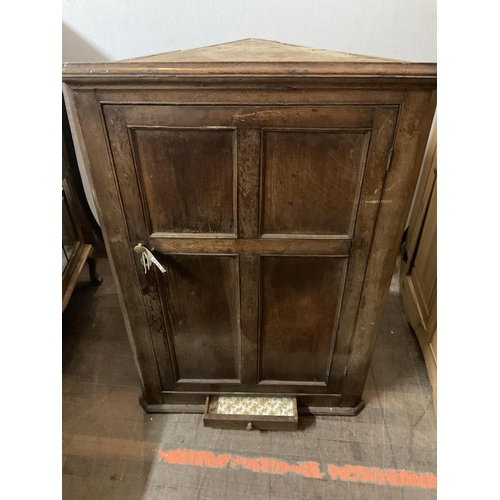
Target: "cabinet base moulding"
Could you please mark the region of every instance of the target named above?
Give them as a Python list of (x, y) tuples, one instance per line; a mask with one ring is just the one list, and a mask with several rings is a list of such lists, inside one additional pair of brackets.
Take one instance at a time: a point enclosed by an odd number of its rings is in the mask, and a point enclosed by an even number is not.
[[(299, 415), (336, 416), (355, 416), (364, 408), (365, 404), (363, 400), (353, 407), (329, 406), (324, 407), (316, 406), (308, 406), (300, 404), (300, 398), (297, 398), (298, 402), (297, 410)], [(149, 404), (140, 396), (139, 401), (144, 410), (148, 413), (184, 413), (203, 414), (205, 411), (205, 404)]]

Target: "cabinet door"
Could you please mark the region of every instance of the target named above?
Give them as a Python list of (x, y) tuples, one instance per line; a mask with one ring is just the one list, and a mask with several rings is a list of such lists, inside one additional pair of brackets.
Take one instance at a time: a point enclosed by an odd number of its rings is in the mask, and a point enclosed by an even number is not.
[(139, 242), (150, 248), (167, 272), (144, 271), (137, 257), (136, 266), (149, 316), (149, 327), (164, 391), (233, 391), (244, 392), (334, 394), (340, 392), (346, 361), (344, 351), (335, 347), (347, 345), (352, 331), (397, 118), (397, 107), (353, 106), (158, 106), (103, 106), (114, 164), (128, 226), (131, 248)]

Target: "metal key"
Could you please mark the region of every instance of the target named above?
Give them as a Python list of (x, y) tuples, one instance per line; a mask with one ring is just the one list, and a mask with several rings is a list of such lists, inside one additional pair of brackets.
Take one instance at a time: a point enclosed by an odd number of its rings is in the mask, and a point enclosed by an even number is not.
[(140, 243), (134, 247), (134, 252), (141, 255), (141, 263), (144, 269), (146, 274), (149, 269), (151, 268), (151, 264), (154, 263), (162, 273), (166, 273), (166, 271), (163, 267), (153, 255), (150, 250)]

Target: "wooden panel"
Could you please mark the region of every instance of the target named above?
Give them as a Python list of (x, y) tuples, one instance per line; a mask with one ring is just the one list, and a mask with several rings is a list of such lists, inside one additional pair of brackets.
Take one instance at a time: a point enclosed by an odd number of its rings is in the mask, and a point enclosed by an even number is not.
[(298, 92), (292, 88), (276, 89), (271, 87), (258, 89), (246, 88), (244, 92), (226, 87), (217, 88), (197, 87), (190, 88), (185, 85), (180, 88), (168, 87), (149, 89), (145, 87), (139, 92), (129, 88), (103, 88), (96, 91), (100, 101), (104, 104), (159, 104), (163, 105), (174, 104), (216, 104), (220, 105), (243, 104), (291, 105), (296, 104), (322, 105), (343, 104), (384, 104), (399, 105), (404, 99), (404, 91), (387, 90), (381, 89), (368, 91), (355, 88), (308, 89)]
[(161, 274), (164, 307), (169, 338), (176, 364), (178, 379), (210, 380), (219, 379), (240, 379), (239, 291), (238, 260), (236, 256), (214, 256), (210, 255), (196, 256), (177, 255), (175, 256), (163, 256), (158, 258), (168, 272)]
[(381, 88), (419, 88), (436, 89), (436, 63), (372, 62), (317, 62), (248, 62), (236, 64), (230, 64), (222, 62), (201, 62), (197, 63), (175, 62), (160, 65), (156, 62), (131, 63), (117, 62), (95, 63), (63, 63), (63, 82), (70, 84), (89, 85), (95, 87), (125, 85), (144, 86), (162, 83), (177, 86), (196, 83), (201, 84), (222, 84), (225, 88), (244, 87), (260, 82), (263, 88), (278, 84), (298, 85), (316, 88), (335, 84), (341, 87), (380, 89)]
[(404, 312), (417, 337), (423, 353), (433, 393), (434, 410), (437, 411), (437, 251), (437, 128), (434, 126), (428, 145), (422, 168), (421, 178), (408, 228), (408, 236), (404, 246), (401, 285), (401, 292)]
[(412, 281), (416, 294), (416, 298), (423, 315), (426, 324), (429, 316), (436, 289), (437, 277), (437, 202), (436, 195), (437, 191), (435, 183), (424, 223), (411, 273)]
[(363, 288), (347, 366), (347, 374), (343, 384), (341, 406), (354, 406), (360, 401), (374, 349), (378, 330), (381, 323), (383, 311), (405, 224), (410, 207), (436, 105), (436, 93), (423, 91), (408, 92), (399, 120), (399, 125), (394, 147), (394, 152), (390, 169), (386, 177), (367, 267), (364, 279)]
[(233, 429), (260, 430), (298, 430), (297, 398), (267, 397), (235, 397), (213, 396), (206, 398), (205, 409), (203, 420), (204, 426), (208, 427)]
[(197, 63), (202, 62), (303, 62), (319, 61), (340, 62), (392, 62), (396, 60), (383, 58), (359, 55), (322, 49), (318, 49), (261, 39), (251, 38), (209, 46), (163, 53), (124, 60), (120, 62), (193, 62)]
[(238, 215), (239, 219), (238, 230), (240, 238), (254, 238), (258, 237), (259, 197), (260, 167), (260, 156), (261, 134), (260, 129), (239, 129), (237, 132), (238, 142), (237, 160), (238, 162)]
[(70, 121), (74, 134), (78, 140), (93, 192), (99, 219), (103, 232), (106, 248), (124, 317), (127, 332), (141, 380), (141, 387), (145, 401), (149, 404), (161, 403), (161, 384), (156, 364), (155, 354), (150, 338), (150, 326), (144, 304), (142, 291), (137, 275), (133, 250), (130, 242), (128, 230), (114, 171), (111, 153), (108, 148), (106, 133), (102, 111), (93, 91), (85, 90), (71, 90), (65, 87), (65, 94)]
[(175, 129), (166, 130), (146, 129), (139, 128), (131, 131), (131, 135), (143, 198), (150, 222), (151, 232), (216, 233), (232, 234), (235, 230), (234, 189), (234, 131), (202, 129), (189, 130)]
[(263, 234), (324, 234), (347, 235), (351, 234), (365, 161), (369, 136), (368, 132), (302, 131), (283, 130), (279, 131), (264, 131), (264, 157), (262, 179), (262, 210), (261, 217)]
[(63, 279), (62, 308), (63, 313), (70, 299), (82, 270), (92, 249), (92, 245), (86, 244), (81, 244), (73, 255), (72, 258), (75, 265), (68, 269), (67, 278), (66, 283)]
[(418, 242), (423, 222), (427, 211), (428, 205), (436, 178), (437, 170), (437, 122), (435, 116), (432, 130), (427, 144), (426, 151), (423, 161), (417, 191), (414, 197), (405, 245), (405, 249), (407, 256), (408, 266), (414, 261), (414, 255)]
[[(139, 189), (136, 169), (130, 142), (130, 137), (125, 120), (123, 109), (119, 107), (109, 107), (104, 110), (106, 126), (110, 139), (110, 143), (116, 178), (123, 205), (126, 209), (125, 216), (130, 240), (134, 246), (138, 242), (145, 242), (149, 233), (147, 226), (147, 219)], [(154, 272), (144, 273), (138, 256), (134, 254), (136, 268), (149, 325), (149, 331), (155, 354), (162, 390), (173, 389), (175, 384), (175, 378), (168, 345), (166, 341), (166, 332), (157, 280)]]
[(250, 239), (246, 240), (240, 239), (218, 238), (171, 238), (160, 233), (150, 235), (149, 242), (158, 252), (171, 253), (200, 253), (204, 252), (215, 253), (224, 253), (253, 254), (257, 253), (291, 255), (298, 254), (348, 256), (350, 252), (351, 243), (349, 239), (276, 239)]
[(260, 260), (258, 255), (252, 254), (246, 254), (239, 257), (240, 267), (240, 305), (241, 309), (240, 316), (241, 333), (242, 379), (242, 384), (256, 384), (258, 377), (258, 332), (259, 290)]
[(401, 294), (404, 312), (407, 320), (414, 330), (422, 350), (429, 378), (433, 391), (433, 396), (434, 410), (437, 415), (437, 335), (435, 311), (436, 311), (436, 301), (434, 301), (429, 320), (426, 324), (422, 322), (422, 315), (417, 305), (415, 291), (412, 285), (411, 277), (405, 273), (401, 280)]
[(232, 416), (214, 415), (208, 414), (203, 417), (204, 426), (219, 429), (259, 430), (266, 431), (294, 431), (298, 429), (298, 417), (267, 417), (265, 416), (245, 418), (245, 416), (237, 415)]
[(261, 261), (261, 318), (260, 341), (260, 381), (277, 381), (326, 382), (330, 349), (334, 333), (338, 306), (341, 298), (346, 260), (330, 257), (284, 257), (262, 256)]
[(431, 345), (432, 352), (437, 363), (437, 331), (435, 330), (432, 335), (431, 338), (430, 347)]
[[(176, 383), (174, 388), (175, 392), (199, 393), (210, 394), (228, 394), (241, 393), (256, 394), (295, 395), (300, 394), (319, 395), (330, 394), (324, 382), (277, 381), (262, 381), (256, 385), (257, 376), (253, 381), (244, 384), (235, 379), (183, 379)], [(245, 367), (242, 366), (243, 375), (245, 372)]]
[[(352, 408), (339, 407), (340, 395), (336, 394), (301, 394), (297, 393), (292, 395), (297, 398), (297, 409), (299, 414), (310, 414), (340, 416), (355, 416), (364, 406), (363, 402)], [(151, 405), (141, 399), (140, 402), (148, 412), (183, 413), (189, 412), (194, 413), (204, 413), (206, 406), (207, 391), (197, 393), (179, 392), (165, 392), (162, 394), (163, 404), (157, 405)], [(238, 392), (238, 396), (252, 396), (256, 393), (252, 390), (251, 392)], [(288, 397), (291, 395), (283, 393), (282, 396)], [(273, 393), (273, 395), (278, 395), (278, 393)]]
[(329, 391), (336, 393), (341, 392), (347, 361), (351, 352), (351, 342), (361, 295), (366, 266), (370, 250), (373, 233), (379, 210), (381, 196), (385, 178), (398, 115), (397, 110), (393, 108), (380, 108), (377, 112), (369, 148), (367, 162), (353, 236), (351, 254), (349, 262), (336, 342), (329, 380)]
[(369, 106), (323, 106), (319, 107), (271, 106), (145, 106), (123, 106), (124, 111), (128, 125), (132, 127), (140, 126), (157, 127), (187, 127), (216, 126), (246, 128), (274, 127), (284, 127), (288, 128), (295, 127), (335, 128), (339, 127), (348, 128), (371, 128), (373, 117), (378, 108)]

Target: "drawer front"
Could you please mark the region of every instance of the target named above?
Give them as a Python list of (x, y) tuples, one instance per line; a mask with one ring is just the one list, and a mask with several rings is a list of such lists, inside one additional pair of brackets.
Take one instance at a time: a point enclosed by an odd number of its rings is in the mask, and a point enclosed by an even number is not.
[(352, 333), (397, 116), (397, 107), (355, 106), (230, 106), (104, 105), (104, 113), (116, 177), (119, 186), (132, 246), (142, 243), (150, 248), (167, 272), (149, 271), (146, 276), (136, 256), (137, 275), (142, 285), (163, 391), (280, 393), (285, 394), (338, 394), (344, 375), (345, 358), (335, 355), (337, 339)]
[(230, 429), (259, 430), (273, 430), (286, 431), (298, 429), (298, 415), (296, 398), (264, 397), (228, 397), (208, 396), (206, 400), (203, 421), (205, 427)]

